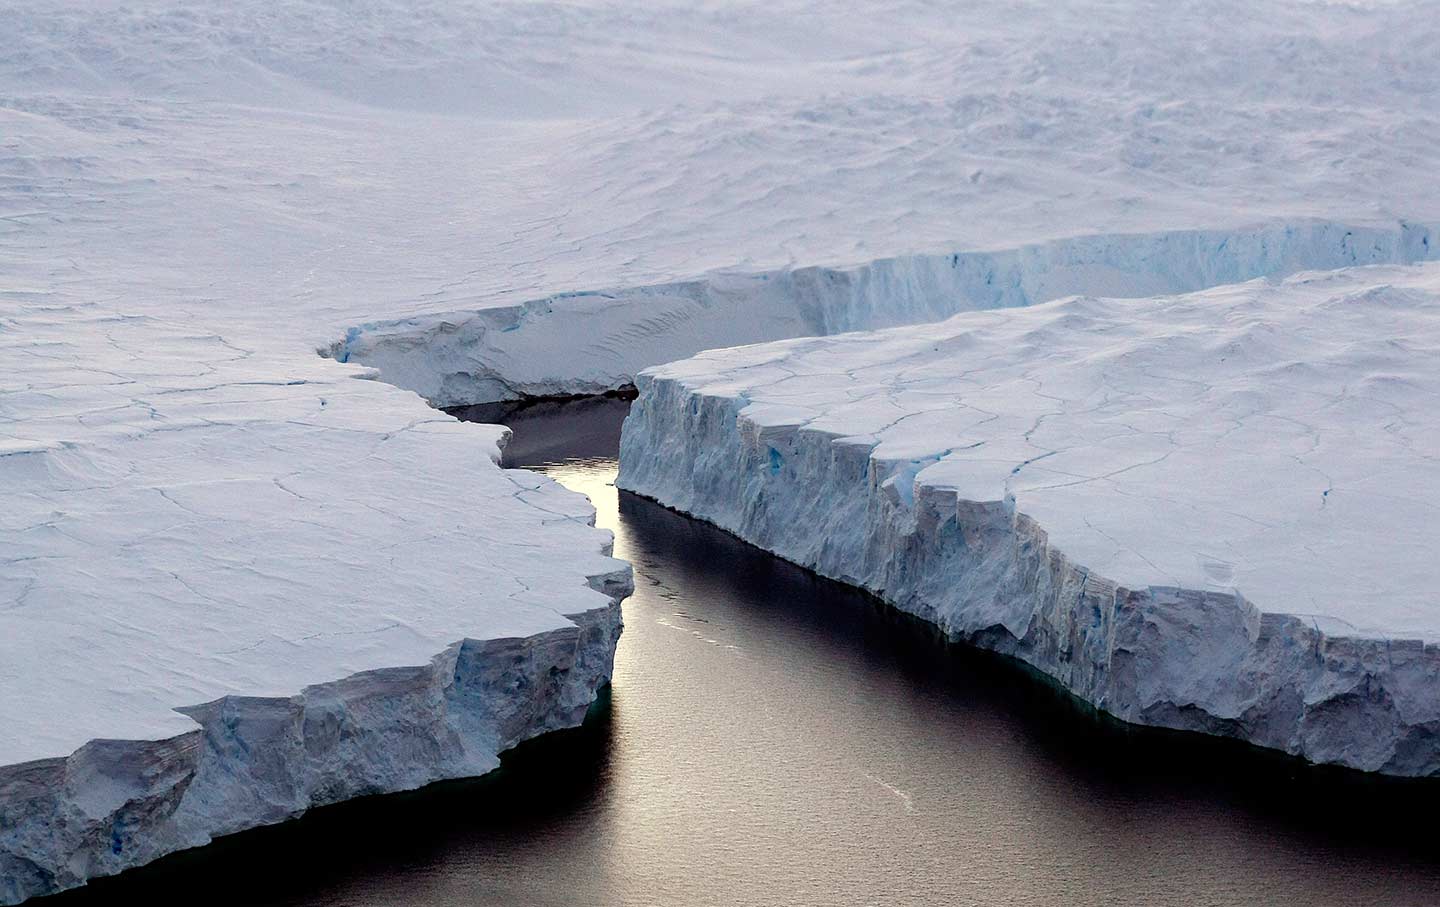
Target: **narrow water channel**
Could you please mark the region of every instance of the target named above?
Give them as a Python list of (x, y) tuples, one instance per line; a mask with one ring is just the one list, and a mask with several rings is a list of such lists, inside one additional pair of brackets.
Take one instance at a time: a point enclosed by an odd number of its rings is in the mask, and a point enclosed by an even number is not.
[[(55, 904), (171, 903), (187, 892), (208, 904), (301, 905), (659, 905), (681, 907), (740, 905), (1177, 905), (1440, 905), (1440, 847), (1428, 823), (1440, 802), (1433, 783), (1376, 782), (1194, 737), (1125, 730), (1095, 717), (1009, 663), (937, 640), (925, 627), (694, 521), (612, 488), (623, 400), (538, 405), (504, 416), (517, 434), (507, 454), (510, 465), (536, 467), (595, 501), (599, 523), (616, 531), (616, 553), (636, 566), (636, 594), (627, 602), (613, 688), (584, 728), (521, 747), (492, 777), (318, 810), (297, 823), (240, 835), (60, 899)], [(493, 419), (495, 409), (476, 409), (471, 417)]]

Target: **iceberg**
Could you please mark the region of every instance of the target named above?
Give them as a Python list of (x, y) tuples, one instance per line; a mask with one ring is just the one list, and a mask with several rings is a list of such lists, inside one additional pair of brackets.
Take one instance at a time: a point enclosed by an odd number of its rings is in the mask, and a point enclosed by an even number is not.
[(1435, 501), (1440, 499), (1440, 371), (1440, 264), (1355, 268), (1144, 299), (1072, 297), (1019, 310), (962, 314), (937, 324), (714, 350), (639, 373), (639, 395), (624, 426), (618, 486), (706, 520), (804, 567), (862, 588), (962, 640), (1029, 663), (1082, 700), (1127, 722), (1228, 736), (1319, 762), (1407, 777), (1440, 773), (1440, 614)]

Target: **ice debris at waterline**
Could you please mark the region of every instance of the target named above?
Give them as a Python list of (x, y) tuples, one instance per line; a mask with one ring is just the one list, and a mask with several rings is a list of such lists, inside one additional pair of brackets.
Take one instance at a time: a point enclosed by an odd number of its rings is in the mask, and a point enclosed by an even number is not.
[(610, 557), (611, 534), (593, 527), (589, 503), (541, 476), (496, 465), (506, 429), (462, 423), (426, 408), (412, 395), (316, 357), (272, 354), (178, 323), (86, 306), (40, 306), (25, 293), (0, 293), (0, 413), (7, 423), (0, 449), (0, 782), (0, 904), (61, 890), (248, 827), (285, 820), (319, 804), (488, 772), (501, 751), (544, 731), (577, 725), (610, 673), (630, 567)]
[(1312, 760), (1398, 775), (1440, 773), (1440, 560), (1440, 369), (1440, 264), (1303, 273), (1279, 283), (1257, 281), (1185, 295), (1131, 300), (1073, 297), (1022, 310), (963, 314), (936, 325), (716, 350), (644, 372), (622, 439), (619, 485), (711, 522), (821, 574), (865, 587), (902, 609), (933, 621), (949, 635), (1023, 659), (1089, 702), (1127, 721), (1236, 737)]

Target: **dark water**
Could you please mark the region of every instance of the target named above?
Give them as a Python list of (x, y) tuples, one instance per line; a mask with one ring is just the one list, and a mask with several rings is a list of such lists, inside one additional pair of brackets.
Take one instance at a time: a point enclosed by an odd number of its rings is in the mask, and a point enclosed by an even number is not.
[(627, 403), (610, 400), (541, 405), (505, 417), (517, 434), (508, 454), (515, 464), (536, 466), (595, 500), (601, 524), (616, 529), (617, 554), (635, 563), (638, 592), (627, 603), (613, 689), (584, 728), (521, 747), (490, 778), (320, 809), (299, 822), (237, 836), (59, 899), (63, 904), (170, 903), (199, 893), (198, 903), (274, 905), (990, 905), (1440, 905), (1439, 797), (1434, 783), (1379, 783), (1350, 773), (1313, 770), (1245, 748), (1188, 736), (1129, 731), (1096, 718), (1021, 670), (981, 653), (941, 644), (924, 627), (699, 524), (612, 488), (616, 437)]

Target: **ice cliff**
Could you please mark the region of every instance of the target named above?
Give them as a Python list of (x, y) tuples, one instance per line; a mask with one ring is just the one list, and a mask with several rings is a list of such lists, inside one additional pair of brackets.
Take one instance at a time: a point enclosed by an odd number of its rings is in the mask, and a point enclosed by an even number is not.
[(999, 251), (902, 256), (846, 268), (812, 266), (751, 274), (719, 273), (693, 280), (627, 289), (562, 294), (515, 305), (362, 325), (323, 351), (327, 356), (376, 366), (385, 381), (414, 390), (438, 406), (543, 396), (601, 393), (630, 385), (639, 370), (717, 347), (936, 321), (962, 311), (1024, 306), (1075, 293), (1132, 296), (1181, 292), (1310, 269), (1411, 262), (1440, 257), (1440, 228), (1408, 222), (1373, 226), (1307, 221), (1274, 223), (1241, 229), (1088, 236)]
[(1303, 273), (1281, 282), (1257, 281), (1186, 295), (1127, 300), (1076, 296), (1018, 311), (963, 314), (935, 325), (717, 350), (640, 373), (638, 398), (624, 427), (619, 485), (714, 523), (805, 567), (868, 590), (960, 639), (1018, 658), (1053, 678), (1074, 695), (1126, 721), (1235, 737), (1319, 762), (1399, 775), (1440, 774), (1440, 618), (1435, 501), (1440, 498), (1440, 371), (1440, 265)]

